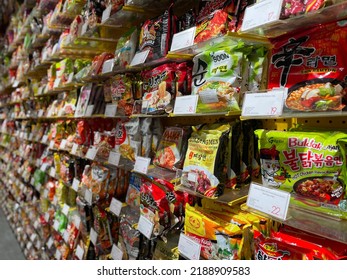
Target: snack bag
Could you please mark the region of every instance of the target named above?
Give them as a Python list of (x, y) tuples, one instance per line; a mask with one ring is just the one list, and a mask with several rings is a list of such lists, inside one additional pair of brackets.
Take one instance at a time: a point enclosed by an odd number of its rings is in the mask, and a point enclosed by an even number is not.
[(335, 216), (341, 218), (347, 218), (347, 202), (345, 189), (346, 171), (346, 146), (347, 134), (337, 131), (270, 131), (259, 129), (254, 132), (258, 138), (258, 144), (261, 166), (262, 181), (265, 186), (274, 187), (292, 193), (291, 200), (293, 204), (310, 210)]
[(114, 66), (116, 69), (120, 69), (125, 68), (130, 64), (135, 54), (138, 38), (138, 30), (134, 27), (132, 27), (125, 35), (119, 38), (115, 52), (115, 61)]

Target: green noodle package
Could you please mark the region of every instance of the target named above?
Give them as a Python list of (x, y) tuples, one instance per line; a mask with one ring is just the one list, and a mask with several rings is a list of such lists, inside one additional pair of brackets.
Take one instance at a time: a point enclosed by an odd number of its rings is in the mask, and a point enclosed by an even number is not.
[(347, 219), (347, 200), (345, 188), (346, 176), (346, 146), (347, 134), (336, 131), (270, 131), (259, 129), (254, 132), (258, 138), (258, 146), (260, 158), (263, 186), (274, 187), (291, 193), (291, 203), (300, 207), (319, 212), (335, 216), (340, 218)]

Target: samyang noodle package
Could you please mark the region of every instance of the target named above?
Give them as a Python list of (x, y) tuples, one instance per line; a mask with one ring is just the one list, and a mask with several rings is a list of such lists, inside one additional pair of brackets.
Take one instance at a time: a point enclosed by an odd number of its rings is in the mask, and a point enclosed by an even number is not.
[(323, 24), (307, 30), (288, 35), (284, 35), (273, 41), (274, 47), (273, 47), (270, 61), (268, 87), (284, 87), (288, 88), (288, 96), (285, 101), (285, 107), (292, 111), (325, 111), (332, 110), (337, 111), (345, 108), (346, 100), (345, 98), (346, 92), (347, 58), (344, 49), (340, 47), (346, 45), (347, 41), (347, 22), (343, 21), (333, 22), (334, 23)]
[(268, 131), (263, 129), (259, 129), (255, 131), (258, 140), (258, 145), (261, 167), (262, 182), (264, 186), (273, 187), (291, 193), (291, 204), (313, 211), (330, 215), (347, 220), (347, 201), (345, 188), (346, 186), (346, 148), (347, 134), (339, 131)]

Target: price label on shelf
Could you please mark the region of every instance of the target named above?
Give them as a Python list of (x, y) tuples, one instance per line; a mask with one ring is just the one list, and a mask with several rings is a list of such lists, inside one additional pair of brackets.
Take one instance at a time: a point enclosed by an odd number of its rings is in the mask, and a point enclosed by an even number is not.
[(85, 190), (85, 195), (84, 197), (86, 201), (89, 205), (92, 205), (92, 192), (88, 189)]
[(60, 260), (61, 259), (61, 255), (62, 255), (60, 251), (57, 249), (55, 253), (55, 258), (56, 260)]
[(31, 141), (33, 140), (33, 133), (30, 133), (29, 136), (28, 140)]
[(112, 72), (114, 65), (114, 59), (111, 59), (107, 60), (103, 63), (102, 72), (103, 74)]
[(73, 181), (72, 185), (72, 189), (77, 192), (78, 192), (79, 186), (80, 185), (80, 181), (76, 178), (74, 178)]
[(123, 252), (119, 247), (114, 244), (113, 244), (111, 252), (111, 256), (113, 260), (122, 260), (123, 258)]
[(53, 204), (56, 205), (57, 205), (58, 201), (58, 199), (55, 195), (53, 198)]
[(30, 236), (30, 239), (33, 243), (34, 242), (37, 236), (38, 235), (34, 233)]
[(47, 168), (49, 167), (48, 163), (43, 163), (41, 166), (40, 170), (44, 172), (46, 172)]
[(16, 79), (13, 84), (14, 89), (15, 88), (18, 87), (19, 83), (18, 79), (17, 81)]
[(59, 228), (59, 221), (57, 220), (55, 220), (53, 226), (53, 227), (57, 232)]
[(149, 50), (144, 50), (146, 51), (139, 52), (135, 54), (131, 62), (130, 66), (134, 66), (145, 63), (147, 58), (149, 54)]
[(76, 155), (77, 153), (77, 149), (78, 151), (79, 145), (78, 144), (74, 143), (71, 150), (71, 154)]
[(199, 97), (200, 97), (202, 103), (207, 104), (214, 103), (218, 103), (219, 101), (216, 90), (204, 90), (199, 93)]
[(38, 183), (35, 188), (38, 192), (40, 192), (42, 187), (42, 184), (40, 183)]
[(98, 235), (96, 231), (92, 228), (91, 227), (90, 234), (90, 240), (95, 246), (97, 243), (97, 239)]
[(48, 137), (48, 135), (43, 135), (42, 139), (42, 143), (47, 143)]
[(193, 28), (190, 28), (181, 32), (179, 32), (173, 35), (171, 47), (170, 51), (174, 51), (192, 46), (194, 43), (194, 39), (196, 31), (196, 27), (191, 27)]
[(55, 141), (53, 140), (51, 140), (49, 146), (50, 149), (54, 149), (55, 147)]
[(67, 230), (65, 230), (63, 234), (63, 238), (66, 243), (69, 241), (69, 231)]
[(187, 96), (182, 96), (176, 97), (174, 108), (174, 114), (195, 114), (198, 101), (198, 95), (191, 95)]
[(147, 174), (151, 159), (149, 158), (143, 157), (139, 157), (139, 155), (136, 159), (134, 167), (134, 171), (144, 174)]
[(101, 23), (104, 23), (110, 18), (112, 9), (112, 5), (109, 5), (103, 12), (102, 16)]
[(47, 246), (49, 250), (52, 246), (54, 242), (53, 238), (51, 236), (47, 242)]
[(54, 82), (53, 88), (58, 88), (60, 84), (61, 80), (60, 78), (56, 78)]
[(68, 216), (68, 215), (70, 208), (67, 204), (64, 204), (62, 209), (62, 213), (66, 216)]
[(33, 186), (35, 182), (35, 179), (32, 177), (30, 181), (30, 184)]
[(37, 219), (34, 224), (34, 228), (37, 230), (40, 224), (40, 223)]
[(112, 198), (110, 206), (110, 211), (116, 215), (117, 216), (119, 216), (123, 205), (121, 201), (117, 200), (116, 198)]
[(94, 105), (88, 105), (86, 110), (85, 115), (87, 117), (91, 117), (94, 109)]
[(242, 117), (249, 117), (262, 116), (266, 117), (271, 116), (278, 116), (282, 115), (284, 103), (284, 97), (286, 94), (286, 90), (272, 90), (272, 91), (256, 93), (245, 93), (242, 109)]
[(246, 8), (241, 28), (241, 32), (255, 28), (270, 23), (274, 21), (279, 20), (283, 1), (273, 0), (264, 0), (256, 4), (250, 6)]
[(43, 197), (47, 199), (48, 197), (48, 189), (45, 189), (43, 193)]
[(81, 219), (79, 216), (74, 216), (74, 223), (77, 229), (78, 228), (80, 227)]
[(105, 112), (105, 116), (108, 117), (115, 117), (115, 116), (117, 112), (117, 104), (107, 104), (106, 107)]
[(111, 151), (109, 155), (108, 162), (108, 163), (113, 165), (115, 166), (119, 166), (119, 165), (121, 154), (117, 152), (113, 151)]
[(94, 160), (96, 156), (97, 150), (97, 148), (93, 146), (89, 148), (86, 154), (86, 158), (91, 159), (89, 160)]
[(74, 73), (70, 73), (68, 77), (67, 83), (69, 84), (73, 82)]
[(44, 217), (46, 222), (48, 223), (50, 218), (50, 216), (48, 212), (44, 214), (46, 215)]
[(198, 260), (200, 259), (201, 245), (194, 240), (187, 236), (183, 233), (181, 233), (179, 238), (178, 247), (180, 254), (188, 259), (193, 260)]
[(77, 245), (76, 250), (76, 254), (75, 252), (76, 257), (80, 260), (83, 260), (84, 256), (84, 252), (83, 248), (79, 245)]
[(43, 116), (44, 112), (41, 108), (38, 112), (38, 116), (39, 118)]
[(67, 140), (66, 139), (62, 139), (61, 143), (60, 144), (59, 149), (64, 150), (65, 150), (67, 144)]
[(82, 25), (81, 32), (81, 36), (82, 36), (87, 32), (88, 28), (88, 22), (86, 22)]
[(138, 224), (138, 231), (142, 233), (146, 238), (150, 239), (153, 231), (154, 225), (150, 220), (145, 217), (146, 216), (141, 215)]
[(290, 201), (290, 193), (284, 191), (265, 187), (257, 184), (251, 183), (248, 195), (247, 202), (247, 206), (254, 209), (262, 212), (274, 217), (278, 218), (282, 220), (286, 220), (288, 210)]

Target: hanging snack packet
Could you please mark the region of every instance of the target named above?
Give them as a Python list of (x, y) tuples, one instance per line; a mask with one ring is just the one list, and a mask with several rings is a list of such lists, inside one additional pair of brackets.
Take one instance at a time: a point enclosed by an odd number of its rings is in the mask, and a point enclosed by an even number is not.
[(127, 67), (131, 62), (135, 54), (138, 38), (138, 31), (136, 27), (132, 27), (125, 35), (119, 38), (115, 52), (115, 59), (114, 68), (117, 69), (122, 69)]
[(183, 167), (183, 171), (181, 181), (183, 185), (207, 197), (216, 198), (221, 195), (224, 189), (223, 184), (225, 184), (227, 176), (226, 173), (228, 157), (227, 149), (229, 144), (230, 124), (216, 124), (203, 126), (200, 130), (193, 132), (188, 140), (188, 147)]
[(186, 152), (186, 148), (187, 139), (189, 136), (188, 129), (180, 127), (167, 127), (164, 132), (161, 139), (155, 158), (153, 160), (153, 164), (170, 170), (174, 170), (181, 169), (183, 164), (184, 158)]
[(347, 201), (345, 188), (346, 172), (346, 148), (347, 134), (337, 131), (269, 131), (261, 129), (254, 131), (258, 138), (258, 144), (261, 166), (262, 181), (265, 186), (274, 187), (291, 193), (291, 203), (300, 207), (345, 219), (347, 218)]
[(239, 51), (235, 51), (235, 46), (222, 48), (221, 49), (209, 50), (196, 55), (193, 59), (194, 64), (193, 68), (192, 83), (192, 94), (199, 94), (199, 99), (197, 107), (197, 113), (208, 112), (239, 111), (239, 95), (241, 84), (241, 69), (243, 54)]
[[(278, 87), (284, 87), (288, 88), (288, 96), (285, 101), (286, 108), (293, 111), (314, 111), (341, 110), (345, 108), (346, 100), (345, 96), (346, 92), (347, 60), (344, 51), (340, 46), (346, 44), (347, 40), (347, 23), (344, 21), (339, 21), (326, 24), (318, 25), (310, 29), (288, 35), (284, 35), (275, 40), (272, 52), (269, 70), (269, 88)], [(332, 38), (328, 42), (327, 38)]]

